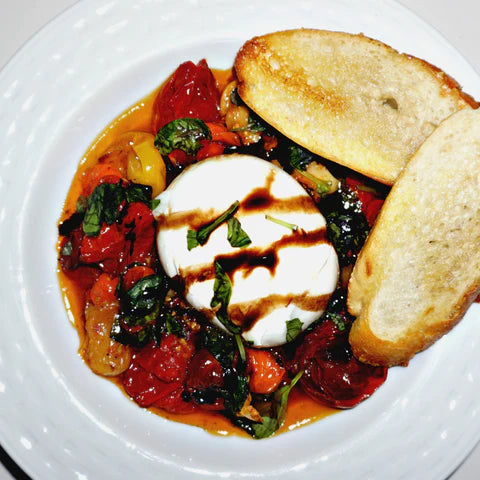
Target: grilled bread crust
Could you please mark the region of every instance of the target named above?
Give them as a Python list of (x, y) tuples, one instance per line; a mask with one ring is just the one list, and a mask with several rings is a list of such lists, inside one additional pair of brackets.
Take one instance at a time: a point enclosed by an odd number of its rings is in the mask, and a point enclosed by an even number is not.
[(394, 185), (360, 254), (350, 278), (347, 303), (350, 312), (357, 317), (353, 324), (349, 338), (354, 355), (363, 362), (383, 366), (404, 365), (418, 352), (426, 348), (457, 324), (480, 291), (480, 203), (478, 197), (480, 186), (480, 110), (465, 109), (452, 115), (441, 124), (416, 152)]
[(463, 92), (457, 82), (439, 69), (420, 59), (400, 53), (385, 44), (361, 35), (309, 29), (301, 29), (278, 32), (258, 37), (245, 43), (236, 56), (234, 65), (238, 80), (238, 92), (244, 102), (267, 122), (289, 138), (311, 151), (386, 184), (393, 183), (409, 158), (443, 119), (460, 109), (478, 106), (474, 100)]

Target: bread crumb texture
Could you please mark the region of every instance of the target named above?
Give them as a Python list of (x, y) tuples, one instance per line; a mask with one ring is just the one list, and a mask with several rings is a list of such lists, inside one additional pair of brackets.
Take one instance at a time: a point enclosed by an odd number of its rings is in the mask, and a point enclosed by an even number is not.
[(349, 285), (348, 305), (352, 314), (358, 317), (353, 326), (350, 336), (350, 341), (355, 354), (364, 361), (377, 364), (406, 364), (415, 353), (427, 347), (457, 323), (476, 296), (480, 285), (480, 204), (478, 196), (480, 189), (480, 110), (463, 110), (446, 119), (417, 151), (393, 187), (355, 266)]
[(273, 33), (250, 40), (240, 50), (235, 61), (235, 68), (239, 81), (238, 92), (245, 102), (264, 119), (288, 137), (313, 152), (344, 165), (387, 184), (392, 184), (409, 158), (443, 119), (460, 109), (477, 105), (472, 99), (463, 93), (457, 83), (440, 70), (424, 61), (398, 52), (385, 44), (362, 35), (316, 30), (301, 29)]

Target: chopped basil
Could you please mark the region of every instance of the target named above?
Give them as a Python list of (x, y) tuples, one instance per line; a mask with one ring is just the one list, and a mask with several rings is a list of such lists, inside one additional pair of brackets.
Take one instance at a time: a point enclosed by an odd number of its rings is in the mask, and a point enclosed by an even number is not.
[(236, 361), (238, 355), (242, 355), (238, 341), (239, 339), (225, 333), (212, 325), (208, 325), (202, 332), (200, 340), (200, 344), (206, 348), (220, 364), (224, 373), (224, 385), (221, 387), (209, 387), (203, 390), (196, 390), (191, 395), (198, 404), (212, 404), (219, 398), (223, 398), (226, 412), (236, 418), (236, 413), (241, 410), (249, 394), (249, 385), (248, 378), (244, 373), (245, 365), (244, 361), (240, 362)]
[(140, 202), (145, 204), (150, 207), (153, 204), (151, 199), (153, 190), (150, 185), (146, 185), (134, 183), (130, 183), (125, 190), (125, 198), (127, 203)]
[(229, 318), (227, 310), (230, 300), (232, 292), (232, 287), (230, 279), (218, 261), (215, 261), (215, 273), (216, 275), (214, 285), (214, 294), (210, 305), (213, 309), (217, 309), (216, 314), (217, 319), (233, 334), (237, 334), (241, 332), (240, 327), (234, 324)]
[(357, 256), (365, 241), (368, 235), (370, 228), (365, 216), (362, 212), (361, 206), (355, 193), (343, 184), (338, 190), (319, 203), (319, 207), (327, 222), (327, 234), (328, 238), (332, 243), (337, 253), (341, 267), (355, 263)]
[(162, 155), (167, 155), (177, 149), (184, 151), (188, 155), (194, 156), (202, 146), (201, 140), (211, 140), (211, 133), (205, 122), (196, 118), (183, 118), (171, 121), (160, 129), (157, 134), (154, 142), (156, 147)]
[(139, 280), (128, 290), (121, 296), (122, 311), (129, 314), (138, 315), (145, 315), (153, 311), (158, 304), (158, 300), (162, 287), (163, 281), (160, 276), (154, 274), (142, 278)]
[(167, 314), (165, 320), (165, 326), (167, 333), (176, 335), (176, 336), (180, 338), (184, 338), (186, 335), (183, 327), (178, 320), (171, 312), (167, 312)]
[(239, 334), (235, 334), (235, 339), (238, 349), (241, 360), (244, 362), (246, 361), (246, 354), (244, 346), (242, 340), (241, 336)]
[(249, 380), (247, 376), (238, 374), (237, 372), (227, 372), (224, 379), (225, 381), (226, 387), (223, 391), (224, 404), (227, 410), (233, 413), (239, 412), (247, 399), (249, 391)]
[(290, 164), (293, 168), (304, 172), (309, 164), (314, 160), (314, 155), (308, 151), (295, 144), (291, 144), (288, 149)]
[(298, 230), (298, 226), (282, 220), (271, 216), (271, 215), (266, 214), (265, 217), (268, 220), (274, 223), (276, 223), (289, 229), (292, 231), (296, 231)]
[(160, 199), (156, 198), (153, 198), (151, 202), (151, 207), (150, 207), (152, 211), (156, 209), (160, 204), (161, 203)]
[(227, 238), (229, 242), (232, 247), (238, 247), (242, 248), (248, 246), (251, 242), (251, 240), (247, 233), (242, 229), (240, 221), (236, 217), (232, 217), (227, 220), (228, 231)]
[(86, 236), (97, 236), (100, 231), (102, 223), (104, 222), (110, 225), (120, 219), (122, 214), (121, 203), (125, 201), (126, 203), (141, 202), (150, 207), (152, 203), (151, 197), (152, 193), (152, 186), (131, 183), (125, 188), (120, 182), (114, 184), (106, 183), (98, 184), (88, 198), (83, 220), (82, 227)]
[(207, 224), (199, 228), (197, 231), (189, 229), (187, 233), (187, 247), (189, 251), (199, 245), (204, 245), (208, 240), (210, 234), (224, 222), (234, 215), (239, 206), (239, 202), (235, 201), (225, 212), (215, 219)]
[(230, 416), (232, 422), (245, 430), (256, 439), (261, 439), (269, 437), (275, 433), (283, 424), (285, 420), (288, 402), (288, 397), (291, 391), (302, 375), (304, 371), (300, 371), (292, 380), (291, 383), (280, 388), (271, 396), (271, 400), (255, 406), (261, 415), (262, 422), (255, 422), (245, 418), (236, 416)]
[(301, 171), (297, 169), (297, 173), (298, 172), (303, 176), (315, 184), (315, 192), (319, 194), (322, 197), (326, 195), (329, 192), (330, 188), (330, 182), (320, 179), (306, 171)]
[(189, 229), (187, 232), (187, 247), (189, 251), (198, 246), (199, 244), (198, 240), (197, 239), (197, 232), (194, 230)]
[(287, 330), (286, 335), (286, 342), (290, 342), (294, 340), (302, 331), (303, 322), (298, 319), (299, 318), (294, 318), (294, 319), (286, 321), (286, 326)]
[(203, 332), (202, 339), (202, 343), (220, 364), (224, 370), (231, 368), (234, 360), (237, 348), (234, 342), (234, 338), (212, 325), (208, 325)]

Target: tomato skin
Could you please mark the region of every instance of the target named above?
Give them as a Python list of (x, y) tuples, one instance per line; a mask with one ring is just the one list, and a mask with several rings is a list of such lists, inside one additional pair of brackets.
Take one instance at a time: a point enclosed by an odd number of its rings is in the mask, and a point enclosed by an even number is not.
[(363, 183), (358, 180), (352, 177), (346, 177), (346, 184), (350, 189), (354, 191), (357, 197), (360, 202), (362, 207), (362, 211), (366, 218), (370, 226), (373, 226), (380, 210), (384, 203), (384, 199), (378, 197), (371, 192), (362, 190), (357, 187)]
[(147, 276), (154, 275), (155, 271), (151, 268), (143, 265), (137, 265), (128, 269), (123, 278), (122, 282), (122, 286), (124, 290), (128, 290), (132, 287), (141, 279)]
[(124, 235), (122, 231), (116, 223), (108, 225), (104, 222), (97, 237), (84, 236), (80, 246), (80, 260), (84, 263), (101, 263), (109, 260), (113, 263), (107, 263), (103, 270), (109, 273), (115, 272), (118, 264), (122, 257), (122, 253), (124, 249)]
[(127, 265), (136, 262), (144, 263), (149, 261), (152, 257), (154, 248), (155, 230), (155, 221), (152, 212), (148, 206), (140, 202), (134, 202), (129, 204), (127, 213), (123, 220), (122, 226), (126, 240), (127, 238), (125, 256)]
[(98, 163), (85, 171), (82, 176), (82, 184), (83, 194), (86, 196), (90, 195), (97, 186), (103, 183), (117, 183), (122, 180), (122, 175), (119, 169), (110, 164)]
[(300, 384), (305, 392), (314, 399), (331, 407), (343, 409), (351, 408), (367, 398), (386, 380), (388, 369), (383, 367), (375, 367), (361, 363), (353, 356), (348, 343), (348, 327), (341, 332), (331, 319), (327, 319), (314, 330), (305, 336), (304, 340), (297, 350), (292, 365), (292, 373), (304, 372), (300, 380)]
[(219, 108), (220, 95), (217, 88), (215, 79), (206, 62), (203, 58), (197, 65), (190, 61), (181, 64), (173, 74), (158, 95), (154, 104), (154, 113), (152, 121), (152, 129), (155, 133), (166, 124), (178, 118), (198, 118), (206, 122), (218, 121), (220, 117)]
[[(186, 380), (186, 390), (189, 394), (195, 391), (203, 391), (212, 388), (224, 386), (224, 373), (220, 364), (206, 348), (200, 348), (192, 358), (188, 368), (188, 372)], [(203, 409), (210, 410), (222, 410), (224, 407), (224, 402), (222, 398), (216, 398), (210, 403), (203, 403), (200, 405)]]
[(162, 336), (159, 346), (152, 344), (143, 348), (136, 356), (136, 362), (144, 368), (152, 373), (161, 380), (166, 382), (183, 381), (187, 374), (187, 366), (194, 352), (194, 348), (193, 344), (172, 334), (166, 334)]
[(266, 350), (246, 349), (247, 359), (247, 371), (250, 375), (249, 385), (252, 392), (260, 394), (269, 394), (276, 390), (285, 376), (285, 368), (279, 365), (272, 353)]
[(99, 306), (111, 304), (117, 302), (118, 300), (115, 294), (116, 289), (118, 282), (118, 277), (112, 277), (106, 273), (102, 273), (98, 278), (92, 287), (90, 291), (90, 299), (94, 305)]
[(223, 154), (225, 146), (218, 142), (202, 141), (203, 146), (197, 153), (196, 158), (198, 161), (214, 156)]
[(196, 410), (197, 406), (193, 403), (184, 401), (182, 396), (184, 389), (184, 382), (187, 366), (194, 349), (193, 343), (189, 343), (171, 334), (166, 334), (162, 339), (159, 347), (152, 343), (143, 348), (135, 354), (128, 370), (123, 374), (123, 384), (126, 392), (142, 407), (154, 406), (172, 413), (190, 413)]
[(154, 375), (143, 368), (135, 362), (132, 362), (130, 366), (123, 376), (123, 385), (128, 395), (133, 398), (138, 405), (142, 407), (149, 407), (159, 399), (165, 383), (156, 378)]

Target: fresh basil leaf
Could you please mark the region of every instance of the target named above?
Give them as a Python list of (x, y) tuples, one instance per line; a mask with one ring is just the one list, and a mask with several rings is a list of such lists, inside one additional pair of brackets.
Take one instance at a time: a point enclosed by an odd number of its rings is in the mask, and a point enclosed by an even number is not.
[(289, 145), (288, 152), (289, 150), (289, 158), (291, 167), (299, 170), (302, 172), (304, 172), (309, 164), (314, 160), (314, 155), (297, 145), (293, 144), (294, 145)]
[(258, 439), (267, 438), (277, 431), (283, 424), (285, 420), (287, 409), (289, 393), (298, 381), (304, 372), (300, 371), (292, 380), (291, 383), (280, 388), (273, 394), (269, 415), (262, 415), (263, 423), (255, 423), (252, 425), (254, 433), (254, 437)]
[(246, 361), (246, 352), (243, 343), (241, 335), (237, 334), (234, 336), (236, 342), (241, 360), (244, 362)]
[(251, 240), (247, 233), (242, 229), (240, 221), (236, 217), (232, 217), (227, 220), (228, 231), (227, 238), (229, 242), (232, 247), (238, 247), (242, 248), (248, 246), (251, 242)]
[(338, 256), (341, 267), (355, 263), (357, 256), (361, 249), (368, 235), (370, 228), (365, 216), (361, 210), (361, 206), (355, 193), (343, 184), (338, 190), (319, 203), (319, 207), (327, 222), (327, 235), (334, 247)]
[(121, 300), (122, 312), (127, 315), (144, 316), (153, 311), (158, 304), (163, 284), (162, 278), (158, 275), (153, 274), (142, 278), (136, 282), (133, 286), (122, 295), (120, 299)]
[(160, 129), (157, 134), (154, 142), (156, 147), (162, 155), (167, 155), (174, 150), (179, 149), (183, 151), (188, 155), (194, 156), (202, 146), (201, 140), (211, 140), (211, 133), (205, 122), (196, 118), (182, 118), (173, 121), (167, 124)]
[(211, 222), (205, 225), (198, 229), (197, 234), (197, 239), (200, 245), (204, 245), (208, 240), (210, 234), (224, 222), (234, 215), (237, 210), (239, 206), (239, 202), (235, 201), (227, 210), (218, 217)]
[(212, 325), (207, 325), (203, 332), (202, 339), (202, 343), (220, 364), (224, 370), (232, 368), (236, 350), (236, 348), (233, 337), (225, 333), (218, 328)]
[(266, 213), (265, 218), (265, 219), (289, 229), (293, 232), (297, 231), (298, 230), (298, 226), (274, 217)]
[(96, 236), (100, 233), (101, 226), (104, 221), (108, 224), (112, 224), (118, 219), (120, 215), (118, 207), (124, 196), (124, 191), (120, 184), (116, 184), (102, 183), (96, 187), (88, 198), (87, 205), (84, 216), (82, 226), (85, 235), (90, 236)]
[(219, 262), (215, 261), (215, 271), (216, 275), (214, 285), (214, 294), (210, 306), (214, 309), (218, 308), (216, 311), (216, 318), (233, 334), (238, 334), (241, 332), (241, 328), (233, 323), (229, 318), (227, 310), (230, 300), (232, 292), (232, 286), (228, 276)]
[(107, 184), (102, 184), (96, 187), (88, 199), (88, 204), (85, 213), (82, 225), (83, 232), (88, 236), (96, 236), (99, 234), (103, 219), (104, 187)]
[(192, 249), (199, 245), (204, 245), (208, 240), (210, 234), (224, 222), (234, 215), (237, 210), (239, 206), (239, 202), (235, 201), (227, 210), (215, 219), (207, 224), (201, 227), (196, 231), (188, 229), (187, 234), (187, 246), (188, 250)]
[(103, 220), (109, 225), (113, 224), (119, 219), (121, 214), (119, 208), (120, 203), (124, 200), (125, 196), (125, 189), (119, 184), (110, 184), (106, 183), (99, 186), (104, 186), (103, 211)]
[(239, 412), (243, 406), (249, 394), (249, 380), (247, 376), (237, 374), (237, 372), (232, 372), (227, 374), (226, 373), (224, 380), (227, 388), (223, 392), (224, 404), (226, 409), (233, 413)]
[(197, 233), (195, 230), (189, 229), (187, 232), (187, 248), (189, 251), (198, 246), (199, 244), (197, 237)]
[(185, 338), (186, 335), (184, 329), (178, 320), (175, 316), (173, 316), (171, 312), (168, 312), (165, 319), (165, 326), (167, 333), (176, 335), (176, 336), (181, 338)]
[(156, 198), (155, 198), (151, 200), (150, 208), (152, 211), (156, 209), (160, 204), (161, 203), (160, 199)]
[(299, 319), (298, 318), (294, 318), (294, 319), (286, 321), (287, 332), (286, 333), (286, 342), (290, 342), (294, 340), (302, 331), (303, 322)]
[(150, 207), (152, 203), (152, 193), (153, 189), (150, 185), (146, 185), (134, 183), (130, 183), (125, 190), (125, 198), (127, 203), (140, 202), (145, 204)]

